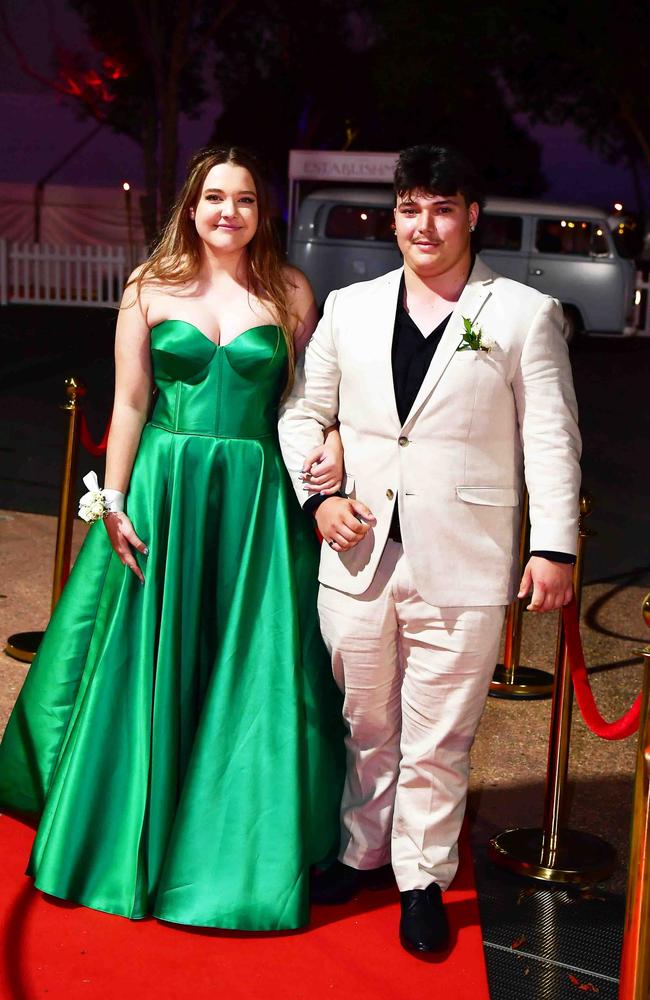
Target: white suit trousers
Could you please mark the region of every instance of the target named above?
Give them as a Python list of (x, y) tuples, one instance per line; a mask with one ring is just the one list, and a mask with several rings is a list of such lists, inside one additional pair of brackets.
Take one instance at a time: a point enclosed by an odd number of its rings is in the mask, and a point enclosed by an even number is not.
[(484, 706), (496, 661), (505, 608), (500, 606), (438, 608), (426, 603), (415, 590), (403, 546), (389, 539), (370, 588), (362, 595), (350, 595), (322, 585), (318, 596), (321, 630), (332, 657), (334, 678), (344, 694), (343, 716), (346, 724), (347, 772), (341, 810), (341, 861), (357, 869), (371, 869), (392, 861), (399, 890), (425, 889), (433, 880), (446, 890), (456, 873), (458, 862), (457, 843), (465, 808), (469, 771), (469, 754)]

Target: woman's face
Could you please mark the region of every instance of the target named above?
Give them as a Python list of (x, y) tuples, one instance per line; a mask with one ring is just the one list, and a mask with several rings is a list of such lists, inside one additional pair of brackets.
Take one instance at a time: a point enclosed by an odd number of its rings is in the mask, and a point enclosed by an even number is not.
[(229, 163), (222, 163), (211, 168), (205, 179), (198, 202), (193, 210), (196, 229), (199, 236), (213, 251), (223, 253), (234, 253), (242, 250), (254, 236), (258, 223), (258, 205), (256, 188), (251, 174), (243, 167)]

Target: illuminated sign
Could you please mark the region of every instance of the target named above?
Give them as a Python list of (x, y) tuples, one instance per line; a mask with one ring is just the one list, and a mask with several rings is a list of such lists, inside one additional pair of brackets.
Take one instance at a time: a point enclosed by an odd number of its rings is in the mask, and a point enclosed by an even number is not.
[(397, 157), (397, 153), (309, 150), (291, 150), (289, 160), (289, 180), (300, 180), (361, 181), (368, 183), (392, 183)]

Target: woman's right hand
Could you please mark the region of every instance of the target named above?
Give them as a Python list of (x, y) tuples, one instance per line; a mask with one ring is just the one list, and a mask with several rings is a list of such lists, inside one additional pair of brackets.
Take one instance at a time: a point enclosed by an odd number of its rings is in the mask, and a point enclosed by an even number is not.
[(135, 559), (132, 548), (136, 549), (146, 556), (149, 551), (145, 543), (138, 537), (128, 516), (123, 512), (114, 512), (105, 515), (103, 519), (105, 528), (112, 546), (122, 563), (130, 568), (143, 585), (144, 577)]

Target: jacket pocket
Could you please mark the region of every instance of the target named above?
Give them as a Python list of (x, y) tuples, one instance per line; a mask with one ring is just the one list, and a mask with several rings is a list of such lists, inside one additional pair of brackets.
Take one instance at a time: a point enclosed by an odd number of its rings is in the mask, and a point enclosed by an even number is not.
[(517, 489), (513, 487), (473, 486), (457, 486), (456, 491), (459, 498), (465, 502), (481, 505), (514, 507), (519, 505), (519, 497)]

